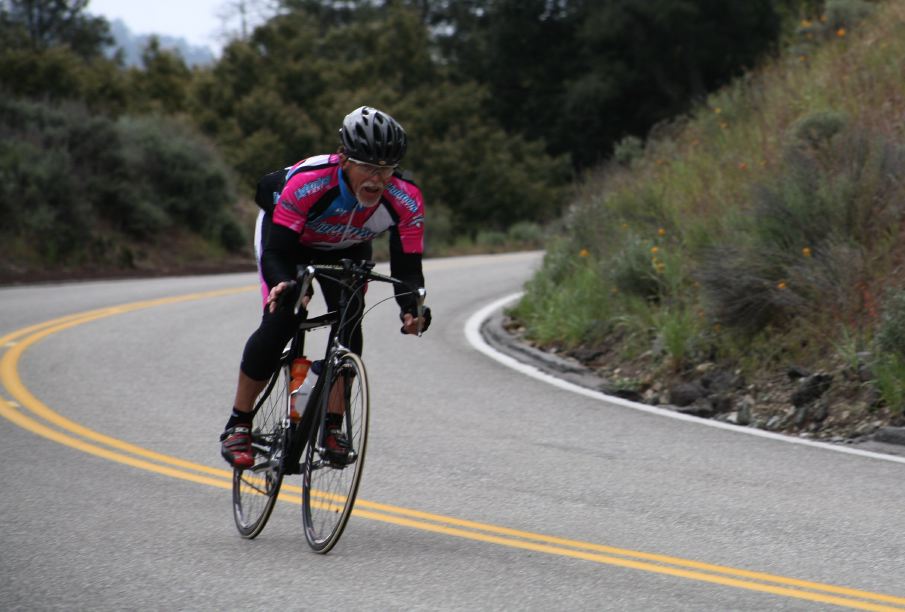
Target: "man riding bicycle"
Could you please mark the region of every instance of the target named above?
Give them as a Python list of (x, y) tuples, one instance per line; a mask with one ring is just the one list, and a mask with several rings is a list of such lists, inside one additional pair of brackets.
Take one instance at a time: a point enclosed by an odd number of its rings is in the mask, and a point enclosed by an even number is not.
[[(413, 286), (424, 287), (422, 264), (424, 225), (423, 197), (420, 189), (396, 170), (408, 147), (404, 128), (388, 114), (365, 105), (347, 114), (340, 129), (341, 145), (337, 153), (305, 158), (286, 170), (263, 177), (255, 200), (263, 207), (256, 226), (255, 245), (264, 302), (263, 318), (257, 330), (249, 337), (243, 353), (233, 409), (221, 438), (221, 454), (232, 466), (246, 470), (255, 463), (250, 439), (254, 402), (277, 367), (281, 353), (306, 315), (303, 307), (298, 316), (282, 305), (288, 292), (298, 291), (294, 281), (298, 265), (338, 263), (341, 259), (371, 260), (373, 238), (389, 229), (391, 275)], [(425, 308), (421, 321), (416, 316), (416, 299), (397, 287), (396, 300), (401, 309), (402, 333), (412, 334), (428, 329), (431, 311)], [(329, 414), (325, 444), (328, 450), (341, 455), (350, 448), (341, 427), (342, 414)], [(365, 308), (362, 297), (349, 349), (361, 355), (363, 341), (360, 321)], [(329, 311), (338, 308), (339, 288), (325, 282), (321, 286)], [(302, 303), (306, 307), (311, 296), (304, 296)]]

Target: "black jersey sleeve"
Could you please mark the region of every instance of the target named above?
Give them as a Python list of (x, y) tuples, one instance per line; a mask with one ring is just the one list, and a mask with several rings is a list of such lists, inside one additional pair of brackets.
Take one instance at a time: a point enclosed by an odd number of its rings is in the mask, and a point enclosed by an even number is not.
[[(404, 253), (398, 227), (394, 225), (389, 229), (390, 251), (390, 268), (392, 276), (408, 283), (414, 287), (424, 287), (424, 278), (422, 268), (422, 255), (418, 253)], [(417, 306), (416, 298), (408, 293), (403, 287), (395, 286), (395, 298), (402, 312), (415, 313)]]
[(261, 262), (261, 271), (267, 286), (271, 288), (283, 281), (294, 280), (296, 271), (295, 255), (298, 245), (299, 235), (291, 229), (278, 224), (272, 224), (264, 246)]

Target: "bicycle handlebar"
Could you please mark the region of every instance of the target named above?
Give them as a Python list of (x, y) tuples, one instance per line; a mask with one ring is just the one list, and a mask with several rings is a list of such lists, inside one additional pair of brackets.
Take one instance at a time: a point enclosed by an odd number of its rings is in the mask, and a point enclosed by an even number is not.
[(313, 279), (319, 275), (324, 277), (326, 272), (340, 272), (352, 278), (357, 278), (363, 280), (373, 280), (401, 286), (415, 296), (416, 304), (416, 318), (418, 322), (416, 336), (421, 337), (423, 332), (424, 310), (424, 304), (427, 292), (424, 287), (414, 287), (408, 283), (390, 276), (384, 275), (373, 271), (374, 262), (364, 260), (359, 265), (348, 259), (343, 259), (339, 265), (329, 264), (308, 265), (303, 267), (297, 275), (296, 282), (300, 284), (300, 291), (293, 309), (294, 314), (298, 316), (304, 297), (307, 293)]

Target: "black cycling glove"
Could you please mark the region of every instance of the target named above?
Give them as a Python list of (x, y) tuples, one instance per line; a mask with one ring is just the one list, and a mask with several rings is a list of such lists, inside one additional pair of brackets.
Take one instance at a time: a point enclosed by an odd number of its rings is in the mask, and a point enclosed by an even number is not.
[[(429, 327), (432, 319), (430, 307), (424, 306), (422, 310), (422, 324), (421, 333), (425, 332)], [(412, 308), (413, 309), (407, 309), (400, 313), (400, 320), (404, 320), (404, 314), (410, 314), (414, 317), (418, 316), (416, 310)], [(405, 329), (404, 326), (400, 328), (401, 333), (405, 334)]]
[[(292, 309), (298, 300), (300, 289), (298, 282), (294, 280), (287, 281), (287, 286), (277, 298), (277, 309), (282, 310), (287, 309)], [(309, 283), (306, 293), (309, 299), (313, 297), (314, 293), (313, 283)]]

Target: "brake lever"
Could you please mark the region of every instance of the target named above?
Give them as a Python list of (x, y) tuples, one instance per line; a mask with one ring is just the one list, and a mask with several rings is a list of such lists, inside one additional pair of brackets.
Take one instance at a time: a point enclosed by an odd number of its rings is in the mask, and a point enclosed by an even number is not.
[(311, 284), (311, 281), (315, 274), (315, 270), (313, 266), (310, 265), (306, 267), (301, 276), (302, 282), (299, 294), (293, 310), (294, 315), (298, 315), (300, 311), (304, 297), (306, 296)]
[(417, 289), (417, 311), (416, 309), (418, 322), (417, 329), (417, 337), (421, 337), (423, 332), (423, 324), (424, 304), (426, 297), (426, 289), (422, 287)]

